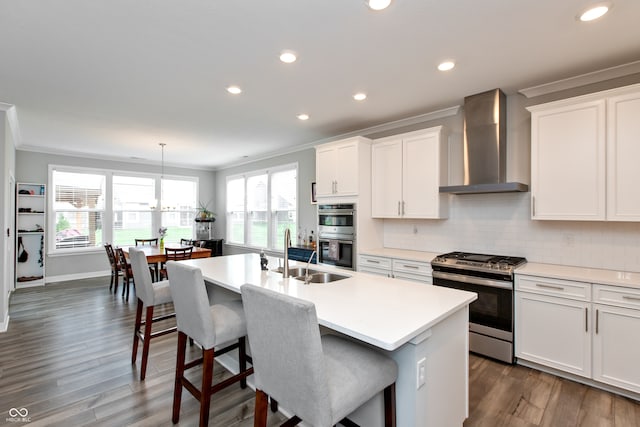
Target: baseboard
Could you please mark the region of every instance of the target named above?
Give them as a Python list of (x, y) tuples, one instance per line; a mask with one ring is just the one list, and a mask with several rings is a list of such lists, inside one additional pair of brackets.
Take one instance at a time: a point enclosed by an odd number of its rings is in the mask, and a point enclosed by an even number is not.
[(47, 276), (45, 279), (46, 283), (54, 283), (68, 281), (86, 279), (91, 278), (102, 277), (111, 275), (111, 270), (106, 270), (104, 271), (91, 272), (52, 276)]
[(5, 318), (1, 323), (0, 321), (0, 333), (6, 332), (8, 328), (10, 318), (8, 314), (8, 312)]

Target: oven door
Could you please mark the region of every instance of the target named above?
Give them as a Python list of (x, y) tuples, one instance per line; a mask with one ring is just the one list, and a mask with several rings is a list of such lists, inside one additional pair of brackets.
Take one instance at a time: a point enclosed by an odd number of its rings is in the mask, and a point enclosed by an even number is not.
[(499, 338), (511, 340), (513, 331), (513, 282), (490, 279), (447, 272), (433, 271), (433, 285), (468, 291), (477, 293), (478, 299), (470, 304), (469, 308), (470, 316), (470, 331), (477, 327), (482, 334), (484, 328), (490, 328), (503, 332)]
[(351, 240), (323, 239), (322, 238), (318, 240), (318, 246), (317, 250), (320, 263), (328, 264), (346, 268), (353, 269), (354, 242)]

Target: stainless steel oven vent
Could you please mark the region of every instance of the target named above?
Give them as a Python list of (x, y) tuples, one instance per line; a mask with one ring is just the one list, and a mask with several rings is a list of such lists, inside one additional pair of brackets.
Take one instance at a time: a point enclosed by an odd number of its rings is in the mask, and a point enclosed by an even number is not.
[(448, 186), (440, 187), (440, 192), (463, 194), (494, 193), (501, 192), (528, 192), (528, 185), (516, 182), (506, 182), (506, 97), (500, 89), (496, 89), (464, 98), (464, 185)]

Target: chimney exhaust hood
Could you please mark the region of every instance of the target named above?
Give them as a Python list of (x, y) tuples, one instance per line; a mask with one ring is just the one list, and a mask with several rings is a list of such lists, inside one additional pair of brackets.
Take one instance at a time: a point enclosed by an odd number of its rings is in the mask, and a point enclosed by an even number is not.
[(506, 97), (500, 88), (485, 92), (465, 97), (464, 102), (464, 185), (440, 186), (440, 193), (465, 194), (497, 193), (506, 192), (528, 192), (528, 185), (517, 182), (506, 182)]

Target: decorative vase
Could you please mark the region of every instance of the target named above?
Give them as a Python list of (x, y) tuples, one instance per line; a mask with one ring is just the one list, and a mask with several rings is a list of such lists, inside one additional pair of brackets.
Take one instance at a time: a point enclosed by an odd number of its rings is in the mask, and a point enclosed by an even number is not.
[(159, 247), (160, 251), (164, 251), (164, 239), (163, 237), (161, 238), (160, 239)]

